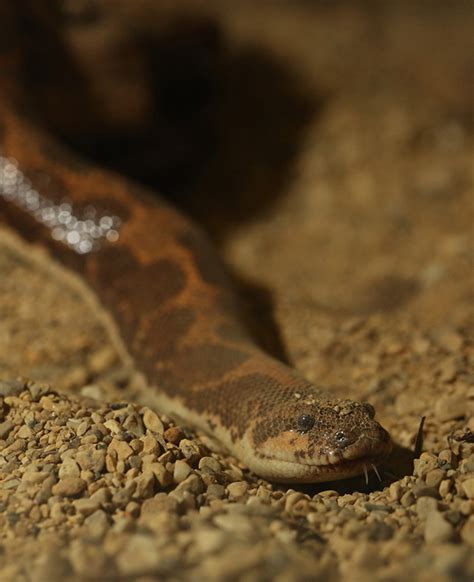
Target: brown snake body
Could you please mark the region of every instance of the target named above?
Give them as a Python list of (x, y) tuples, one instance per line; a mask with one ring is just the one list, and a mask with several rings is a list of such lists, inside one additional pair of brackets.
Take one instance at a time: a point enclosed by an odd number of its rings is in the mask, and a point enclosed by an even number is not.
[(298, 373), (259, 350), (239, 319), (238, 303), (219, 258), (203, 232), (164, 201), (129, 180), (80, 160), (54, 139), (32, 112), (22, 107), (24, 96), (17, 69), (20, 57), (13, 51), (0, 52), (0, 217), (26, 240), (44, 247), (60, 262), (82, 275), (116, 321), (129, 352), (156, 392), (156, 402), (161, 410), (211, 434), (255, 473), (271, 480), (286, 482), (314, 482), (345, 478), (360, 473), (375, 465), (391, 451), (388, 433), (375, 420), (372, 406), (349, 400), (339, 400), (303, 379)]

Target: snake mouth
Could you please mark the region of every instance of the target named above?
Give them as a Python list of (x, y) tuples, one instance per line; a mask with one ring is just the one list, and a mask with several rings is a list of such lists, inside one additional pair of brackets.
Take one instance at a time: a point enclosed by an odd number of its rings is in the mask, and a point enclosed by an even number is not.
[(315, 456), (309, 459), (292, 459), (278, 460), (270, 455), (260, 454), (260, 458), (267, 460), (272, 464), (276, 462), (278, 466), (278, 476), (272, 470), (271, 480), (283, 483), (314, 483), (340, 480), (365, 474), (367, 479), (368, 474), (372, 469), (378, 474), (376, 468), (382, 461), (388, 457), (392, 449), (392, 444), (389, 440), (384, 442), (371, 443), (368, 447), (354, 446), (345, 451), (333, 451)]
[(335, 481), (354, 477), (365, 474), (367, 483), (368, 475), (372, 470), (380, 477), (376, 468), (388, 455), (388, 451), (387, 454), (375, 456), (365, 457), (353, 460), (343, 460), (338, 463), (330, 464), (310, 464), (302, 465), (292, 461), (286, 462), (294, 469), (288, 471), (286, 477), (274, 477), (273, 480), (284, 483), (315, 483)]
[(358, 475), (374, 469), (376, 471), (375, 467), (388, 457), (392, 449), (392, 443), (390, 439), (382, 441), (370, 442), (367, 437), (363, 439), (363, 443), (357, 443), (349, 447), (345, 450), (331, 451), (327, 454), (319, 458), (317, 463), (308, 464), (308, 468), (311, 472), (315, 471), (317, 475), (327, 475), (327, 480), (346, 478)]
[(391, 446), (386, 452), (374, 455), (349, 460), (343, 459), (336, 463), (321, 464), (309, 465), (307, 466), (310, 471), (316, 469), (316, 475), (327, 475), (327, 480), (336, 479), (347, 478), (365, 473), (373, 469), (383, 461), (389, 454), (391, 450)]

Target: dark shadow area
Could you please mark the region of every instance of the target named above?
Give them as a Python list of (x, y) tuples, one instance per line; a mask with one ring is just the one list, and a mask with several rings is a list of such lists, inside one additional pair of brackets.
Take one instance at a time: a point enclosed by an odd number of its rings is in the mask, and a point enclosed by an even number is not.
[(292, 365), (281, 331), (275, 320), (274, 313), (274, 305), (273, 294), (268, 288), (253, 281), (251, 281), (234, 272), (230, 272), (232, 281), (240, 300), (242, 320), (256, 342), (264, 351), (288, 365)]
[(288, 186), (293, 174), (293, 164), (302, 145), (308, 123), (319, 111), (322, 104), (316, 95), (308, 93), (302, 81), (291, 69), (276, 60), (272, 55), (254, 47), (242, 47), (239, 51), (227, 52), (224, 56), (214, 114), (215, 144), (207, 163), (201, 169), (195, 182), (176, 189), (182, 202), (190, 213), (206, 226), (214, 238), (221, 239), (233, 228), (259, 215), (264, 215), (281, 196), (288, 192)]
[(208, 20), (191, 21), (174, 21), (159, 38), (141, 39), (140, 51), (147, 70), (147, 90), (151, 91), (152, 109), (135, 128), (111, 128), (100, 133), (62, 134), (63, 140), (74, 149), (99, 164), (127, 175), (164, 194), (204, 226), (215, 240), (224, 238), (230, 229), (265, 211), (285, 192), (292, 173), (294, 161), (304, 138), (305, 127), (322, 105), (315, 94), (308, 94), (301, 79), (289, 68), (261, 49), (246, 47), (231, 50), (222, 38), (216, 24)]
[[(130, 65), (122, 73), (131, 75), (130, 81), (141, 85), (135, 92), (142, 93), (142, 102), (137, 108), (132, 118), (124, 114), (118, 121), (116, 111), (126, 111), (129, 106), (127, 96), (116, 93), (113, 105), (106, 99), (95, 106), (102, 111), (102, 119), (97, 122), (84, 123), (82, 130), (70, 132), (60, 127), (58, 132), (64, 143), (98, 165), (111, 169), (142, 183), (186, 209), (184, 192), (194, 190), (196, 177), (208, 163), (218, 145), (215, 110), (222, 81), (221, 76), (222, 39), (216, 24), (210, 19), (183, 17), (182, 21), (176, 16), (153, 37), (144, 36), (134, 39), (130, 46), (111, 46), (105, 56), (113, 62), (125, 51), (130, 51)], [(113, 78), (108, 82), (113, 92)], [(112, 115), (111, 107), (116, 110)], [(78, 26), (74, 20), (72, 26)]]
[(339, 495), (350, 494), (356, 492), (365, 493), (367, 494), (376, 491), (380, 491), (387, 487), (392, 483), (401, 479), (405, 476), (413, 474), (413, 462), (416, 457), (413, 451), (397, 444), (396, 443), (390, 457), (377, 467), (381, 480), (373, 470), (368, 471), (368, 482), (366, 482), (364, 475), (338, 481), (312, 484), (304, 484), (280, 485), (276, 488), (285, 491), (290, 487), (295, 490), (313, 496), (321, 492), (329, 490), (337, 491)]

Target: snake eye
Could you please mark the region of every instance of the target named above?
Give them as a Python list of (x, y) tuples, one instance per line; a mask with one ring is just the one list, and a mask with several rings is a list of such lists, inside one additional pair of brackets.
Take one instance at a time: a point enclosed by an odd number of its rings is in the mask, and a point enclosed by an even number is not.
[(309, 430), (314, 427), (315, 421), (315, 420), (313, 416), (308, 414), (304, 414), (299, 417), (297, 422), (298, 426), (298, 430), (302, 431), (300, 432), (305, 432)]

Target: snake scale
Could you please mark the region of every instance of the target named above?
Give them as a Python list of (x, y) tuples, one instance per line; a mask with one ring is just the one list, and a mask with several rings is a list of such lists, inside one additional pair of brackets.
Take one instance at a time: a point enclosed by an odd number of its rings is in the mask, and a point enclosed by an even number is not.
[(331, 393), (306, 381), (295, 371), (262, 351), (253, 341), (239, 317), (238, 302), (223, 265), (204, 232), (164, 200), (134, 182), (82, 160), (59, 142), (28, 105), (28, 94), (22, 82), (23, 44), (15, 30), (13, 3), (0, 2), (3, 31), (0, 46), (0, 218), (27, 241), (45, 247), (55, 259), (81, 275), (113, 317), (130, 354), (153, 388), (160, 410), (212, 435), (257, 475), (279, 482), (317, 482), (347, 478), (377, 465), (391, 450), (390, 436), (375, 419), (372, 405), (333, 397)]

